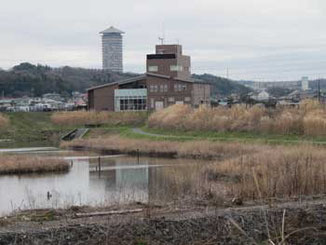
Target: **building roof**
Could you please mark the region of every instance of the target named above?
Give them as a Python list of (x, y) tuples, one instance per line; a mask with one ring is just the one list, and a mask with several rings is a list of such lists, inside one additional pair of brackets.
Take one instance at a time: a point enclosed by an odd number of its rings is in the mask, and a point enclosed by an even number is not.
[(109, 86), (115, 85), (119, 85), (126, 84), (134, 82), (143, 80), (147, 78), (149, 76), (161, 78), (166, 79), (171, 79), (177, 81), (192, 83), (209, 84), (199, 79), (192, 79), (192, 78), (189, 80), (178, 78), (172, 78), (169, 76), (164, 75), (160, 74), (150, 73), (145, 73), (145, 74), (135, 77), (118, 81), (117, 82), (109, 83), (97, 86), (92, 87), (86, 90), (88, 91), (98, 89)]
[(111, 27), (99, 33), (101, 34), (105, 34), (116, 33), (122, 34), (126, 33), (122, 31), (112, 26)]
[(146, 79), (146, 75), (144, 75), (146, 74), (135, 77), (127, 79), (126, 79), (119, 81), (105, 84), (97, 86), (92, 87), (88, 89), (87, 90), (87, 91), (92, 90), (98, 89), (109, 86), (120, 84), (125, 84), (134, 82), (139, 81)]

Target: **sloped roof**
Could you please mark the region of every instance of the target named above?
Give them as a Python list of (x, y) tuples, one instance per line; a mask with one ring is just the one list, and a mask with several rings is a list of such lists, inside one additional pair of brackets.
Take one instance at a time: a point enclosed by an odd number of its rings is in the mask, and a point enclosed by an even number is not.
[(111, 27), (101, 32), (100, 33), (100, 34), (104, 34), (115, 33), (123, 34), (126, 33), (112, 26)]
[(87, 89), (87, 91), (92, 90), (99, 89), (105, 87), (119, 84), (122, 85), (120, 84), (125, 84), (134, 82), (139, 81), (146, 79), (146, 75), (141, 75), (139, 76), (127, 79), (122, 80), (115, 82), (105, 84), (93, 87)]

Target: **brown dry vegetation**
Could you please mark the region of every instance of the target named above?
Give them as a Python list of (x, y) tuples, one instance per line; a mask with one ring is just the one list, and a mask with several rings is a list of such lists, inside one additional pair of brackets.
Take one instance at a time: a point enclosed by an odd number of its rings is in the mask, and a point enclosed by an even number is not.
[(265, 150), (256, 154), (243, 156), (211, 165), (206, 170), (209, 174), (215, 173), (218, 181), (218, 176), (228, 176), (230, 181), (226, 187), (232, 196), (239, 196), (247, 199), (270, 198), (274, 197), (278, 198), (291, 197), (295, 197), (303, 195), (325, 194), (326, 190), (326, 165), (325, 167), (326, 152), (321, 148), (309, 146), (301, 146), (299, 147), (277, 147), (273, 149)]
[(72, 147), (83, 147), (101, 150), (113, 151), (124, 154), (135, 153), (139, 150), (139, 154), (157, 156), (171, 156), (183, 158), (193, 158), (210, 159), (219, 158), (219, 159), (228, 157), (257, 152), (257, 149), (262, 148), (257, 145), (249, 145), (238, 143), (230, 143), (214, 142), (206, 140), (200, 141), (177, 142), (175, 141), (157, 141), (142, 139), (129, 139), (114, 135), (111, 136), (94, 138), (84, 139), (79, 139), (69, 142), (64, 142), (60, 145), (65, 148)]
[(19, 174), (32, 173), (53, 172), (68, 171), (70, 167), (68, 162), (60, 159), (48, 158), (35, 157), (25, 156), (0, 155), (0, 174), (4, 175), (5, 174)]
[(244, 105), (237, 105), (230, 108), (219, 107), (217, 108), (200, 107), (199, 109), (194, 109), (186, 105), (175, 105), (160, 111), (153, 113), (148, 120), (148, 126), (154, 128), (181, 130), (216, 131), (237, 131), (263, 133), (290, 134), (294, 134), (312, 136), (326, 136), (326, 110), (325, 106), (315, 101), (303, 101), (298, 108), (268, 109), (259, 106), (247, 107)]
[(288, 147), (283, 147), (275, 146), (266, 148), (255, 148), (261, 152), (250, 154), (246, 154), (221, 161), (202, 164), (190, 165), (186, 170), (183, 168), (168, 168), (164, 170), (165, 178), (172, 182), (173, 189), (169, 195), (172, 193), (179, 197), (186, 195), (191, 195), (198, 198), (207, 198), (219, 204), (226, 198), (232, 199), (233, 197), (237, 197), (243, 200), (256, 200), (273, 198), (282, 199), (326, 194), (326, 164), (325, 166), (326, 153), (323, 148), (310, 146)]
[(72, 125), (70, 126), (79, 125), (91, 124), (98, 125), (104, 124), (117, 125), (135, 125), (144, 123), (147, 118), (147, 112), (106, 112), (84, 111), (74, 111), (72, 112), (60, 112), (54, 113), (51, 117), (52, 122), (58, 125)]
[(9, 125), (9, 119), (7, 117), (0, 113), (0, 128), (1, 128), (5, 127)]

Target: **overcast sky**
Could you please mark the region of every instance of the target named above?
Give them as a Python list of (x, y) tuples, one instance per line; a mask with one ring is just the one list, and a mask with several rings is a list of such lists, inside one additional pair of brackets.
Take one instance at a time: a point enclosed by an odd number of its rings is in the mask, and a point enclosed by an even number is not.
[(106, 0), (2, 0), (0, 8), (0, 67), (7, 69), (21, 62), (39, 63), (57, 67), (66, 65), (89, 68), (101, 68), (101, 42), (99, 32), (112, 25), (126, 32), (124, 36), (124, 71), (145, 72), (145, 55), (154, 51), (154, 46), (165, 29), (166, 43), (179, 43), (183, 45), (184, 53), (192, 57), (192, 73), (209, 73), (226, 77), (229, 67), (229, 77), (235, 79), (269, 80), (298, 79), (306, 75), (312, 79), (326, 76), (326, 0), (154, 0), (122, 0), (118, 1)]

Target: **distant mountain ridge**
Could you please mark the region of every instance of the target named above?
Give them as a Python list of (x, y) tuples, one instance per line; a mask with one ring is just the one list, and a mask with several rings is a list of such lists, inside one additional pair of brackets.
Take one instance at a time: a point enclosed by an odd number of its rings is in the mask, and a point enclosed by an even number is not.
[[(46, 93), (58, 93), (64, 96), (70, 96), (73, 91), (85, 92), (87, 88), (133, 77), (139, 75), (134, 73), (114, 73), (109, 71), (97, 69), (71, 68), (67, 66), (59, 68), (52, 68), (48, 66), (39, 65), (35, 65), (28, 63), (22, 63), (7, 71), (0, 69), (0, 96), (5, 95), (5, 97), (40, 96)], [(194, 74), (193, 77), (212, 84), (212, 95), (227, 96), (233, 93), (245, 93), (251, 90), (248, 88), (234, 81), (208, 74), (198, 75)]]

